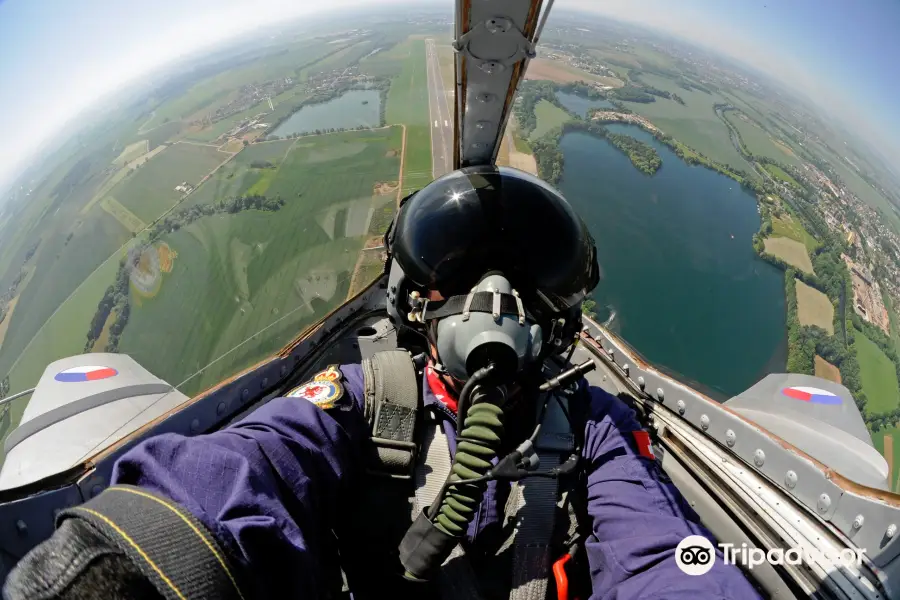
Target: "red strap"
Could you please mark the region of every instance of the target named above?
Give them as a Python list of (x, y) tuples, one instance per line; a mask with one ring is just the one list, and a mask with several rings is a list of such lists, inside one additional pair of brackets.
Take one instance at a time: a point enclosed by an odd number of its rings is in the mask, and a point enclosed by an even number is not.
[(436, 373), (430, 364), (426, 368), (426, 380), (432, 393), (441, 402), (449, 408), (456, 414), (458, 406), (457, 400), (449, 390), (441, 379), (438, 373)]
[(568, 600), (568, 580), (564, 565), (573, 558), (570, 554), (566, 553), (552, 565), (552, 570), (556, 582), (557, 596), (557, 600)]
[(632, 432), (640, 455), (646, 458), (655, 459), (655, 456), (652, 451), (649, 433), (642, 430)]

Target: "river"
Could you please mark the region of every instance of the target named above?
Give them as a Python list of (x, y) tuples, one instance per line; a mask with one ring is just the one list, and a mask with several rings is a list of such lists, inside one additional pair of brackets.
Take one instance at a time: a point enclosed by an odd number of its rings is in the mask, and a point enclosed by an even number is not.
[(283, 137), (295, 134), (309, 133), (318, 129), (342, 128), (351, 129), (360, 126), (375, 127), (379, 125), (381, 95), (378, 90), (351, 90), (327, 102), (305, 106), (293, 114), (276, 128), (271, 134)]
[(615, 109), (616, 107), (606, 99), (591, 99), (579, 94), (575, 94), (562, 92), (557, 92), (556, 95), (561, 104), (568, 110), (583, 118), (585, 118), (589, 109), (596, 108), (602, 108)]
[(646, 132), (635, 126), (617, 124), (608, 126), (613, 133), (626, 133), (652, 145), (662, 158), (662, 168), (651, 178), (634, 168), (628, 158), (604, 140), (582, 132), (565, 134), (560, 144), (566, 162), (559, 188), (586, 222), (595, 239), (603, 277), (593, 295), (600, 321), (615, 315), (608, 326), (652, 362), (720, 400), (739, 393), (770, 372), (784, 371), (786, 360), (785, 304), (782, 272), (755, 256), (750, 240), (761, 224), (754, 197), (731, 179), (700, 166), (690, 166)]

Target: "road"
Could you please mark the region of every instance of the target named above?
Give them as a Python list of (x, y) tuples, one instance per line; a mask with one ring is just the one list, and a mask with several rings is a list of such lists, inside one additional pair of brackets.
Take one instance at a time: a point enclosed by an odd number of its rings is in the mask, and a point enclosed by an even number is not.
[(447, 99), (448, 95), (441, 72), (438, 53), (433, 39), (426, 39), (426, 56), (432, 148), (433, 166), (433, 177), (438, 177), (452, 170), (453, 166), (453, 129), (452, 112)]

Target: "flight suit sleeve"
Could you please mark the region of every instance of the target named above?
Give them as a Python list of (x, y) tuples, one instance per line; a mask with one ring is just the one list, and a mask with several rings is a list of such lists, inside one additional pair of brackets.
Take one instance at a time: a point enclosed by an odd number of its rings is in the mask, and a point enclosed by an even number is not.
[(285, 397), (273, 399), (236, 424), (210, 434), (191, 437), (169, 434), (150, 438), (123, 455), (114, 466), (113, 483), (140, 486), (174, 500), (200, 520), (209, 529), (253, 585), (256, 597), (322, 598), (340, 577), (333, 530), (337, 528), (343, 511), (352, 509), (352, 490), (362, 444), (367, 432), (362, 412), (362, 374), (358, 364), (342, 368), (341, 397), (324, 408), (302, 397)]
[(585, 543), (592, 578), (593, 598), (638, 599), (755, 599), (760, 597), (738, 568), (732, 565), (725, 565), (719, 550), (713, 569), (704, 575), (692, 576), (682, 572), (675, 561), (676, 545), (688, 535), (702, 535), (716, 543), (673, 484), (662, 475), (655, 460), (642, 455), (633, 432), (642, 430), (632, 410), (618, 398), (596, 387), (590, 387), (586, 418), (583, 456), (587, 478), (587, 510), (592, 523), (592, 534)]

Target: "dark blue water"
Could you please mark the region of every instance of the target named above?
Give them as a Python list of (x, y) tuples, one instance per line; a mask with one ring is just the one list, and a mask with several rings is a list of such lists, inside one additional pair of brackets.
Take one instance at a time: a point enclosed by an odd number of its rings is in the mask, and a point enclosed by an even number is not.
[(646, 357), (689, 382), (697, 382), (718, 397), (739, 394), (767, 373), (784, 370), (786, 358), (785, 307), (782, 272), (756, 257), (750, 241), (760, 224), (754, 197), (731, 179), (701, 167), (688, 165), (647, 133), (635, 126), (611, 125), (610, 131), (629, 134), (654, 146), (662, 159), (662, 168), (651, 178), (636, 170), (626, 157), (604, 140), (584, 133), (565, 134), (560, 144), (566, 161), (560, 189), (586, 222), (596, 241), (603, 278), (593, 294), (602, 320), (616, 313), (609, 326)]
[(581, 95), (561, 92), (557, 92), (557, 97), (562, 105), (568, 110), (583, 118), (587, 116), (588, 110), (594, 108), (608, 108), (613, 109), (616, 107), (605, 99), (591, 99)]

